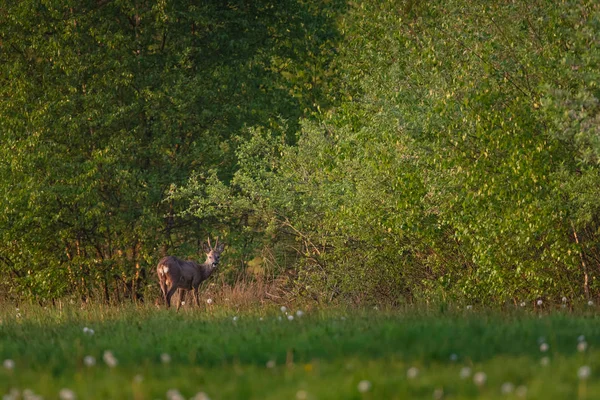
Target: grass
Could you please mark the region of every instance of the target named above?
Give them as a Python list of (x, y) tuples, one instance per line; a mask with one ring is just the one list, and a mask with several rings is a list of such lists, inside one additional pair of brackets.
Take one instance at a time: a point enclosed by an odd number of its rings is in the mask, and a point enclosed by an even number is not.
[[(180, 313), (148, 307), (109, 307), (97, 306), (52, 308), (26, 307), (17, 310), (6, 304), (0, 312), (0, 360), (11, 359), (16, 363), (13, 369), (0, 368), (0, 395), (29, 389), (45, 398), (57, 398), (60, 389), (69, 388), (81, 399), (165, 399), (169, 389), (175, 389), (186, 399), (204, 391), (212, 399), (426, 399), (441, 398), (464, 399), (594, 399), (600, 391), (597, 373), (600, 369), (600, 321), (593, 311), (551, 313), (480, 311), (436, 311), (409, 309), (397, 311), (351, 310), (311, 310), (291, 321), (278, 309), (259, 309), (238, 314), (228, 309), (209, 307), (201, 310), (185, 309)], [(111, 369), (101, 358), (108, 349), (118, 360), (118, 365)], [(591, 376), (585, 380), (578, 379), (578, 369), (585, 365), (591, 368)], [(487, 380), (480, 387), (474, 383), (473, 374), (484, 371)], [(577, 350), (579, 335), (584, 335), (588, 346), (584, 353)], [(96, 366), (87, 367), (82, 360), (89, 355), (95, 358)], [(371, 384), (364, 394), (357, 389), (363, 379)], [(468, 378), (460, 379), (461, 369), (468, 367), (472, 373)], [(501, 389), (506, 382), (512, 384), (513, 392), (504, 394)], [(550, 345), (546, 352), (539, 351), (541, 341)], [(169, 354), (170, 363), (161, 362), (161, 354)], [(410, 368), (416, 373), (416, 377), (406, 376)], [(84, 328), (94, 329), (93, 335), (84, 332)], [(548, 357), (548, 364), (543, 366), (541, 360)]]

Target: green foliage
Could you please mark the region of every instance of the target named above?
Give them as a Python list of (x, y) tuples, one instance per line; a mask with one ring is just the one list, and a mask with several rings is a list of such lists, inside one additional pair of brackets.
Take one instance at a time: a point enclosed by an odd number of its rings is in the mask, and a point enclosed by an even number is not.
[(328, 300), (338, 296), (358, 302), (386, 298), (396, 303), (409, 299), (466, 298), (481, 302), (597, 295), (597, 266), (600, 261), (598, 145), (598, 53), (595, 49), (599, 34), (600, 8), (592, 1), (568, 1), (558, 5), (475, 2), (466, 7), (463, 1), (417, 3), (398, 1), (354, 4), (338, 22), (344, 37), (334, 65), (347, 78), (341, 103), (315, 121), (304, 122), (296, 146), (283, 148), (278, 163), (260, 153), (269, 141), (254, 147), (249, 144), (238, 156), (241, 166), (232, 182), (233, 194), (246, 199), (253, 212), (279, 227), (281, 235), (295, 235), (301, 257), (299, 288), (317, 298)]
[(205, 174), (218, 166), (219, 176), (227, 181), (236, 169), (235, 138), (245, 132), (245, 126), (272, 126), (280, 115), (288, 119), (291, 127), (297, 126), (300, 117), (336, 100), (328, 67), (337, 33), (331, 21), (343, 6), (336, 1), (318, 9), (303, 1), (228, 2), (214, 1), (191, 6), (189, 2), (85, 1), (48, 2), (24, 1), (4, 5), (0, 14), (0, 87), (0, 210), (0, 268), (10, 277), (5, 289), (18, 296), (42, 299), (73, 293), (88, 297), (100, 290), (105, 299), (139, 296), (158, 257), (165, 252), (181, 252), (199, 244), (210, 233), (218, 235), (221, 229), (210, 220), (180, 220), (175, 216), (185, 204), (165, 200), (173, 184), (183, 184), (194, 170)]
[(236, 278), (255, 257), (265, 261), (274, 275), (286, 270), (295, 278), (295, 293), (318, 299), (358, 302), (465, 299), (484, 303), (539, 298), (577, 298), (598, 296), (600, 254), (600, 101), (599, 6), (590, 0), (569, 0), (558, 3), (433, 1), (309, 2), (205, 2), (199, 6), (180, 2), (20, 2), (6, 7), (0, 18), (1, 71), (0, 110), (0, 266), (9, 278), (1, 289), (41, 299), (72, 293), (88, 297), (100, 291), (105, 298), (137, 297), (147, 289), (150, 268), (162, 252), (192, 256), (208, 233), (228, 241), (228, 278)]

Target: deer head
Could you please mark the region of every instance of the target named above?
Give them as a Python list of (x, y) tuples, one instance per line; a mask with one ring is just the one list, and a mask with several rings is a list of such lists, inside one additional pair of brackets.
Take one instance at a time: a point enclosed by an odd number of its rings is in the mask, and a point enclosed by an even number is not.
[(207, 243), (203, 243), (203, 249), (206, 254), (206, 259), (205, 264), (215, 269), (218, 265), (220, 260), (220, 256), (224, 249), (224, 243), (218, 243), (218, 237), (216, 240), (214, 248), (210, 242), (210, 238), (208, 238)]

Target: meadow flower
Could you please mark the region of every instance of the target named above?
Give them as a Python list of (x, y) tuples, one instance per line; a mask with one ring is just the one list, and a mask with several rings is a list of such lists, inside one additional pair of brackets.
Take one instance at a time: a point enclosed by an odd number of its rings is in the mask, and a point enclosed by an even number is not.
[(168, 400), (185, 400), (184, 396), (176, 389), (171, 389), (167, 391), (166, 396)]
[(190, 400), (210, 400), (209, 396), (204, 392), (199, 392)]
[(579, 368), (578, 372), (578, 376), (580, 380), (585, 380), (589, 378), (591, 374), (591, 368), (588, 366), (583, 366)]
[(308, 398), (308, 394), (307, 392), (303, 390), (298, 390), (296, 394), (296, 399), (299, 400), (306, 400)]
[(3, 367), (8, 370), (13, 370), (15, 367), (15, 362), (11, 359), (5, 359), (3, 362)]
[(550, 362), (550, 358), (546, 356), (541, 358), (540, 362), (542, 366), (548, 366)]
[(538, 344), (540, 344), (540, 345), (546, 342), (546, 338), (544, 336), (540, 336), (538, 339)]
[(301, 317), (305, 314), (304, 313), (302, 310), (297, 310), (296, 312), (296, 316), (300, 318)]
[(64, 388), (59, 391), (59, 396), (60, 400), (74, 400), (77, 398), (76, 397), (75, 393), (71, 390), (66, 388)]
[(412, 367), (407, 370), (407, 378), (410, 379), (414, 379), (418, 376), (419, 372), (418, 368), (414, 367)]
[(587, 348), (587, 342), (585, 341), (580, 341), (577, 346), (577, 350), (580, 352), (585, 352)]
[(470, 310), (474, 307), (471, 305), (467, 305), (466, 308), (468, 310)]
[(460, 371), (460, 375), (459, 373), (461, 379), (465, 379), (471, 376), (471, 368), (467, 367), (462, 367)]
[(213, 299), (212, 298), (208, 298), (206, 301), (208, 305), (209, 303), (209, 305), (213, 303)]
[[(43, 400), (43, 398), (41, 395), (37, 395), (30, 389), (24, 389), (22, 393), (22, 399), (25, 400)], [(13, 397), (10, 397), (10, 399), (16, 399), (19, 397), (17, 396)]]
[(478, 386), (482, 386), (486, 383), (487, 377), (487, 375), (483, 372), (477, 372), (473, 377), (473, 382)]
[(83, 333), (91, 336), (94, 335), (95, 331), (93, 329), (86, 327), (83, 328)]
[(83, 362), (85, 366), (90, 367), (94, 366), (96, 363), (96, 359), (92, 356), (89, 355), (84, 357)]
[(106, 364), (111, 368), (117, 367), (118, 361), (111, 351), (108, 351), (108, 350), (103, 353), (103, 359)]
[(520, 305), (521, 307), (525, 307), (526, 305), (526, 301), (525, 303), (524, 301), (520, 303)]
[(549, 345), (548, 344), (544, 342), (545, 343), (541, 343), (540, 347), (540, 351), (543, 352), (547, 352), (549, 348)]
[(543, 301), (540, 299), (538, 299), (537, 302), (537, 306), (541, 306), (543, 305)]
[(359, 392), (364, 393), (368, 392), (371, 389), (372, 385), (370, 381), (366, 380), (362, 380), (359, 382), (357, 387)]
[(593, 306), (594, 304), (595, 303), (591, 300), (590, 299), (587, 303), (588, 306)]
[(287, 318), (290, 322), (291, 321), (294, 319), (294, 316), (292, 315), (288, 315)]
[(452, 353), (449, 357), (450, 361), (455, 362), (458, 360), (458, 355), (454, 353)]
[(11, 388), (8, 394), (4, 396), (3, 395), (3, 400), (17, 400), (20, 396), (21, 394), (19, 390), (15, 388)]
[(280, 309), (282, 313), (285, 313), (287, 310), (288, 309), (284, 306), (281, 306)]
[(562, 302), (565, 303), (567, 302), (567, 299), (564, 295), (562, 298)]
[(171, 357), (170, 355), (166, 353), (162, 353), (160, 356), (161, 361), (163, 364), (167, 364), (171, 362)]
[(501, 393), (505, 395), (512, 393), (514, 390), (514, 385), (510, 382), (506, 382), (501, 385)]
[(266, 367), (271, 369), (275, 367), (276, 365), (276, 364), (275, 360), (270, 360), (266, 363)]
[(234, 316), (233, 318), (233, 322), (237, 322), (239, 318), (238, 316)]
[(581, 336), (578, 336), (577, 340), (579, 341), (577, 342), (581, 342), (585, 341), (585, 337), (584, 335), (580, 335)]
[(521, 385), (517, 387), (515, 391), (516, 396), (520, 398), (525, 398), (527, 395), (527, 387), (523, 385)]

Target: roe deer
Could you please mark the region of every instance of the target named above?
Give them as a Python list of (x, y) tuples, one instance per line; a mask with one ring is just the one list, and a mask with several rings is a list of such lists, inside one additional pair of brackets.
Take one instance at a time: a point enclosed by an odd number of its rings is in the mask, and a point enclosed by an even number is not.
[(211, 275), (218, 266), (220, 256), (224, 249), (224, 243), (219, 244), (217, 239), (214, 247), (211, 246), (209, 237), (208, 244), (203, 243), (203, 249), (206, 253), (206, 261), (202, 264), (192, 261), (187, 261), (171, 256), (164, 257), (158, 262), (157, 271), (160, 286), (167, 308), (170, 308), (171, 298), (175, 291), (179, 289), (179, 299), (177, 305), (177, 311), (178, 311), (184, 299), (186, 291), (193, 289), (193, 295), (197, 306), (199, 306), (198, 289), (199, 285)]

